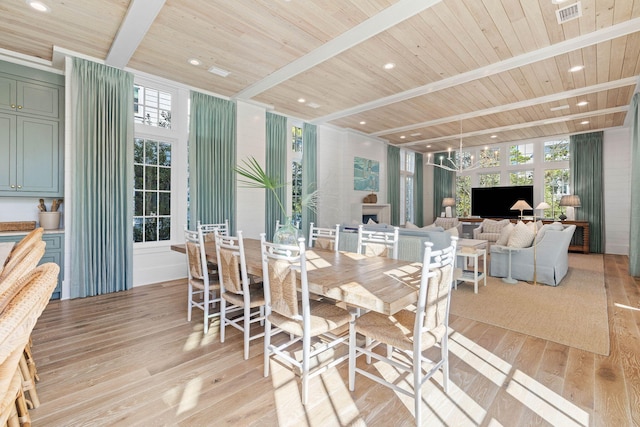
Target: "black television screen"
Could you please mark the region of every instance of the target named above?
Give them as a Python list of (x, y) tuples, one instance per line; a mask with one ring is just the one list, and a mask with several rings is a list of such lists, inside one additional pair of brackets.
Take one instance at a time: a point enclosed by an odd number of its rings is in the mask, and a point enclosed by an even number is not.
[[(510, 209), (517, 201), (522, 199), (526, 201), (529, 205), (533, 207), (533, 185), (525, 185), (521, 186), (480, 187), (471, 189), (471, 209), (472, 215), (489, 218), (518, 218), (520, 215), (520, 211)], [(533, 215), (533, 210), (524, 210), (522, 215)]]

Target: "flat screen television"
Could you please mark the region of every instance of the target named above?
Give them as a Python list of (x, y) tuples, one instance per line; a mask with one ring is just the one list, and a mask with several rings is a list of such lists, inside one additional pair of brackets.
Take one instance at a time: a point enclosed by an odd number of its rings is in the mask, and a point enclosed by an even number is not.
[[(486, 218), (517, 218), (521, 215), (519, 211), (509, 209), (519, 200), (523, 198), (529, 205), (533, 207), (533, 185), (522, 185), (520, 186), (477, 187), (471, 189), (471, 215)], [(524, 210), (522, 215), (533, 215), (533, 210)]]

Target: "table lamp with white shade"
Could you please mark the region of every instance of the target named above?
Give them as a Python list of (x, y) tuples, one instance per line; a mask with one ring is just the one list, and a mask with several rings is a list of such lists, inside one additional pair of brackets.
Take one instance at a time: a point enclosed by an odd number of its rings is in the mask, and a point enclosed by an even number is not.
[(448, 217), (452, 217), (452, 206), (455, 206), (455, 199), (453, 198), (444, 198), (442, 204), (443, 207), (445, 207), (445, 216)]
[(541, 210), (543, 211), (542, 216), (544, 216), (544, 210), (552, 208), (549, 204), (545, 202), (540, 202), (536, 207), (534, 211), (533, 222), (534, 220), (534, 239), (533, 243), (534, 255), (534, 275), (533, 273), (534, 280), (533, 285), (537, 285), (537, 247), (536, 249), (537, 241), (537, 218), (535, 214), (536, 211)]
[(575, 195), (564, 195), (561, 199), (559, 205), (566, 207), (566, 218), (562, 218), (563, 215), (559, 216), (561, 220), (568, 219), (566, 220), (575, 221), (575, 208), (581, 206), (581, 202), (579, 196)]
[(531, 210), (532, 208), (526, 201), (521, 199), (516, 202), (510, 209), (513, 210), (519, 210), (520, 212), (520, 218), (522, 221), (523, 217), (523, 210)]

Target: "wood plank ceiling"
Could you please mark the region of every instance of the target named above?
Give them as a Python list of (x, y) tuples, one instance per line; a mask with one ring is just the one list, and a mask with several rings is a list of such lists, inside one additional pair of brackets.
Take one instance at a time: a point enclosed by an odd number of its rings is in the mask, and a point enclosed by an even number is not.
[[(22, 0), (0, 2), (0, 54), (12, 56), (26, 55), (51, 64), (55, 48), (61, 48), (103, 60), (124, 55), (126, 67), (169, 79), (235, 99), (254, 101), (269, 105), (278, 112), (319, 124), (325, 123), (362, 132), (420, 152), (438, 151), (457, 146), (462, 135), (465, 146), (470, 146), (599, 130), (623, 125), (640, 73), (640, 0), (580, 0), (582, 16), (559, 25), (555, 12), (576, 2), (544, 0), (154, 0), (42, 0), (50, 9), (50, 13), (36, 13)], [(226, 78), (207, 72), (212, 66), (231, 72)], [(131, 30), (138, 30), (142, 39), (127, 38)], [(196, 57), (203, 65), (193, 66), (186, 61)], [(584, 70), (569, 72), (574, 65), (584, 65)], [(385, 63), (395, 63), (394, 69), (383, 69)]]

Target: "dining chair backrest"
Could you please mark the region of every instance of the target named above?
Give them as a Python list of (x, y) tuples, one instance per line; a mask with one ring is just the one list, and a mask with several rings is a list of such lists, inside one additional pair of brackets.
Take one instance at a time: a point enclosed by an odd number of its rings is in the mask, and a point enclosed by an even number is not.
[(450, 246), (437, 251), (430, 250), (434, 243), (425, 242), (425, 251), (423, 260), (422, 271), (418, 300), (416, 304), (416, 313), (414, 331), (414, 346), (420, 350), (425, 335), (437, 328), (448, 328), (450, 296), (455, 266), (455, 256), (458, 237), (452, 237)]
[(0, 288), (5, 286), (12, 276), (15, 281), (36, 267), (41, 260), (45, 252), (46, 244), (43, 240), (30, 242), (28, 245), (23, 245), (21, 250), (10, 257), (2, 270), (0, 274)]
[(394, 259), (398, 259), (399, 231), (399, 227), (393, 227), (393, 231), (367, 230), (361, 223), (358, 228), (358, 234), (357, 253), (366, 255), (367, 256), (386, 256)]
[(208, 282), (209, 279), (207, 267), (206, 254), (204, 246), (204, 238), (201, 230), (194, 231), (192, 230), (188, 230), (185, 225), (185, 243), (188, 265), (188, 272), (190, 281), (194, 279)]
[(242, 231), (238, 231), (236, 236), (226, 236), (215, 233), (215, 237), (218, 268), (219, 282), (221, 288), (221, 292), (230, 292), (241, 295), (247, 292), (250, 284), (249, 277), (247, 271)]
[[(295, 320), (309, 319), (304, 314), (309, 312), (309, 295), (307, 282), (304, 238), (300, 238), (297, 245), (286, 245), (266, 242), (266, 235), (261, 233), (261, 252), (263, 272), (263, 282), (267, 315), (273, 312)], [(303, 313), (300, 313), (298, 301), (298, 286), (300, 286), (302, 296), (301, 300)], [(298, 285), (298, 276), (301, 280)]]
[(313, 247), (337, 251), (339, 250), (339, 231), (340, 225), (336, 224), (335, 228), (329, 228), (315, 227), (313, 221), (310, 224), (308, 247)]
[(227, 218), (223, 223), (216, 223), (202, 224), (198, 219), (197, 225), (197, 229), (202, 232), (205, 242), (214, 241), (215, 237), (214, 236), (215, 232), (223, 236), (229, 236), (229, 222)]

